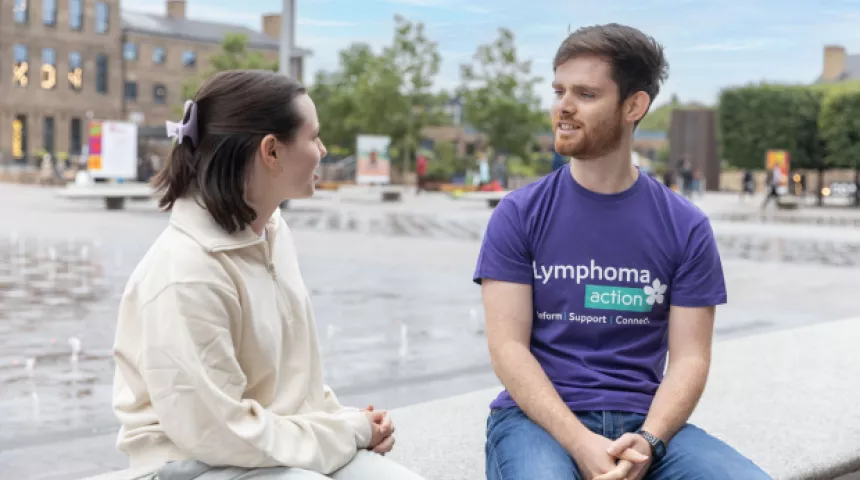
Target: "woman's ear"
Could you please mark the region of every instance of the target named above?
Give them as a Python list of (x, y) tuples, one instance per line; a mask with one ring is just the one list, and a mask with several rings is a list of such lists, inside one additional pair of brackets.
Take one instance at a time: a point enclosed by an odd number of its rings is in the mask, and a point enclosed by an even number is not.
[(274, 135), (268, 134), (261, 140), (260, 147), (260, 155), (264, 165), (272, 169), (276, 169), (278, 165), (277, 152), (277, 148), (278, 142)]

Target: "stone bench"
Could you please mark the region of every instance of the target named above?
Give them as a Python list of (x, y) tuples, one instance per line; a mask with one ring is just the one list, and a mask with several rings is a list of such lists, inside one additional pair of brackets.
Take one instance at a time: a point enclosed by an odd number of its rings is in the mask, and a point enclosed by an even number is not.
[[(860, 409), (856, 406), (860, 393), (860, 362), (857, 354), (860, 341), (860, 318), (822, 323), (798, 329), (786, 330), (719, 342), (714, 345), (712, 370), (706, 391), (691, 421), (723, 439), (753, 460), (777, 479), (830, 480), (860, 471)], [(488, 405), (500, 389), (494, 388), (393, 410), (391, 414), (397, 428), (398, 441), (391, 458), (422, 474), (429, 480), (472, 480), (484, 478), (484, 438)], [(136, 478), (132, 472), (125, 471), (94, 477), (100, 480), (131, 480)]]
[(776, 203), (778, 209), (791, 210), (798, 209), (799, 205), (798, 197), (791, 195), (782, 195), (777, 198)]
[(77, 185), (71, 184), (57, 191), (56, 196), (67, 199), (104, 199), (106, 210), (120, 210), (124, 208), (126, 199), (135, 200), (149, 199), (155, 197), (155, 189), (146, 183), (130, 182), (119, 184), (113, 184), (109, 183), (101, 184), (96, 183), (91, 185)]
[(386, 190), (382, 192), (382, 196), (381, 198), (382, 202), (397, 202), (401, 201), (402, 197), (402, 192), (398, 190)]
[(503, 197), (509, 193), (508, 191), (500, 192), (494, 192), (475, 192), (463, 193), (455, 197), (459, 200), (474, 201), (485, 201), (490, 208), (495, 208), (500, 202)]

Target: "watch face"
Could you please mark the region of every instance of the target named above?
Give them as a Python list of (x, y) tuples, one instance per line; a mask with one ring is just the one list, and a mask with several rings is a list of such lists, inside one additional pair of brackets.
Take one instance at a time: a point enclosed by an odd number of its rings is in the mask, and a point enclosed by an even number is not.
[(655, 454), (655, 455), (658, 459), (662, 458), (665, 454), (665, 448), (662, 442), (658, 440), (655, 444), (652, 444), (654, 448)]

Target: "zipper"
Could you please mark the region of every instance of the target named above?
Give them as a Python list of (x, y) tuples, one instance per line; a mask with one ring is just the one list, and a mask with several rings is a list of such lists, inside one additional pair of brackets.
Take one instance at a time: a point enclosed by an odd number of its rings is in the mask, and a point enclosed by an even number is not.
[(272, 277), (275, 282), (276, 286), (278, 285), (277, 276), (271, 253), (269, 244), (268, 240), (263, 240), (262, 246), (263, 246), (265, 256), (264, 260), (266, 263), (266, 268)]
[(287, 318), (291, 318), (293, 314), (289, 299), (281, 287), (270, 250), (270, 245), (268, 240), (264, 240), (262, 245), (264, 249), (266, 268), (272, 278), (275, 287), (278, 293), (276, 294), (282, 299), (282, 308), (284, 308), (286, 312)]

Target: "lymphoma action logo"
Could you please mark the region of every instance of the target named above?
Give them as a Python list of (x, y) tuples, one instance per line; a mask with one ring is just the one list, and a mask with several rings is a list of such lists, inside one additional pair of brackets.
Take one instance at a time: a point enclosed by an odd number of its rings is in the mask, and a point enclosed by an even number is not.
[(623, 287), (585, 283), (585, 300), (584, 304), (585, 308), (637, 312), (650, 312), (655, 304), (662, 306), (668, 286), (652, 276), (650, 270), (619, 267), (601, 267), (592, 260), (589, 265), (539, 265), (533, 261), (534, 279), (544, 284), (559, 280), (571, 280), (579, 284), (591, 280), (643, 284), (643, 287)]

